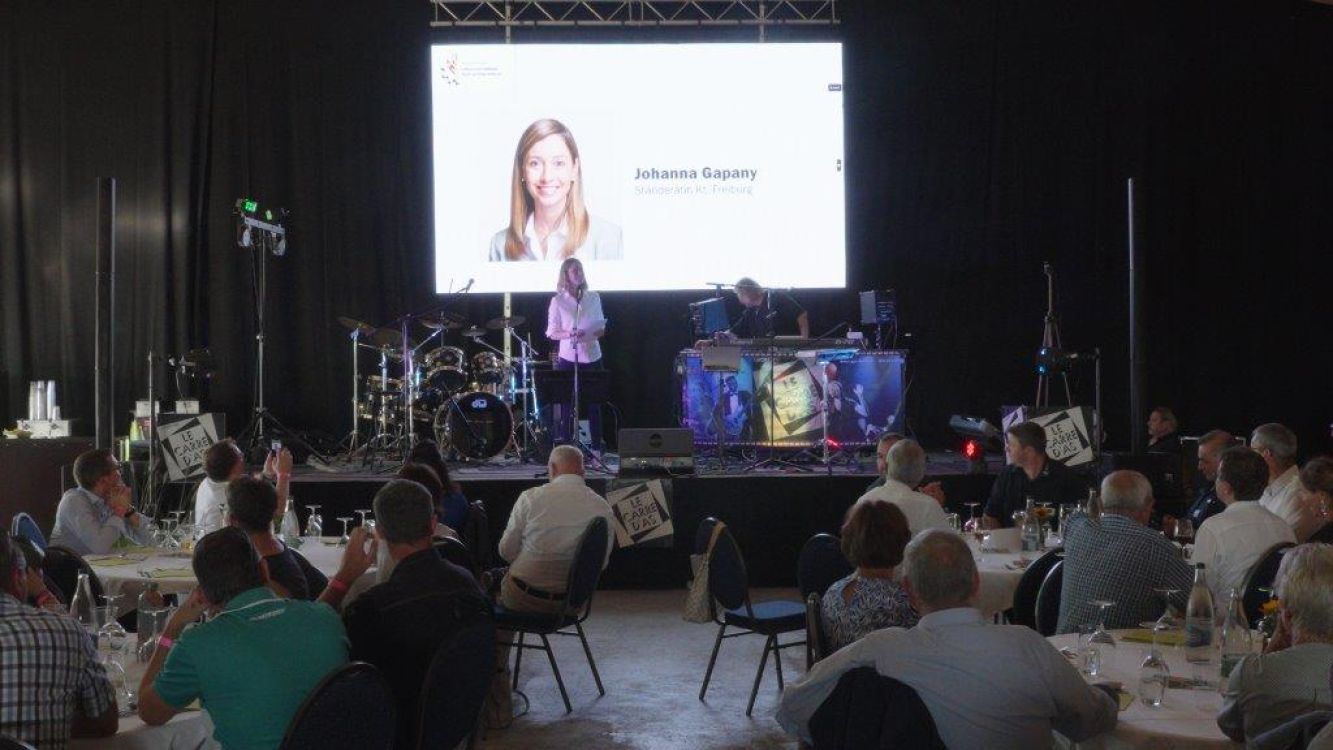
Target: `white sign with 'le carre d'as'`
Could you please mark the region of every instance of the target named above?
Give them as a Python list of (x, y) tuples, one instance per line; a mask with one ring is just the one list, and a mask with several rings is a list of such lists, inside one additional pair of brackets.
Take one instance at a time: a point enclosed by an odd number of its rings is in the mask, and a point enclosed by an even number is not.
[(673, 534), (673, 526), (663, 480), (656, 479), (614, 487), (608, 491), (607, 499), (612, 509), (618, 546), (622, 548), (655, 540), (670, 539)]

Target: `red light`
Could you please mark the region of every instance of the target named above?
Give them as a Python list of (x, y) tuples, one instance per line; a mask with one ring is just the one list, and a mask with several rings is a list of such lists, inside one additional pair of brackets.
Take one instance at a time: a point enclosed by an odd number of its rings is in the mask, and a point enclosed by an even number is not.
[(984, 456), (984, 451), (981, 445), (975, 440), (970, 439), (965, 441), (963, 448), (963, 453), (966, 458), (971, 461), (981, 460)]
[(835, 450), (840, 450), (842, 446), (841, 446), (839, 442), (832, 438), (828, 438), (827, 443), (829, 447)]

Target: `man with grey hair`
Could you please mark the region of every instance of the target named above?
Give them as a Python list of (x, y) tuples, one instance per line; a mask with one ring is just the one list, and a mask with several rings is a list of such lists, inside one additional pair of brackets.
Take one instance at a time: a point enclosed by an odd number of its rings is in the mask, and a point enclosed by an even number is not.
[[(1235, 438), (1226, 430), (1214, 429), (1199, 437), (1197, 449), (1197, 469), (1201, 480), (1196, 497), (1181, 518), (1190, 522), (1194, 531), (1198, 529), (1205, 520), (1222, 512), (1227, 507), (1217, 495), (1216, 486), (1221, 456), (1223, 452), (1233, 445)], [(1163, 517), (1162, 528), (1169, 535), (1173, 535), (1177, 519), (1167, 515)]]
[(924, 530), (934, 528), (947, 529), (949, 525), (947, 517), (939, 502), (935, 498), (913, 489), (924, 479), (926, 468), (926, 454), (917, 441), (909, 439), (902, 439), (894, 444), (887, 454), (885, 461), (885, 480), (883, 485), (868, 492), (858, 499), (858, 503), (873, 500), (883, 500), (898, 507), (907, 519), (910, 532), (914, 535)]
[[(1086, 684), (1073, 666), (1039, 634), (1027, 627), (989, 624), (975, 605), (980, 582), (973, 554), (961, 537), (948, 531), (931, 530), (915, 537), (906, 547), (904, 586), (921, 619), (913, 629), (891, 628), (875, 631), (814, 665), (804, 679), (786, 686), (775, 718), (787, 731), (810, 742), (809, 720), (832, 691), (843, 674), (861, 666), (873, 666), (879, 674), (900, 680), (913, 688), (925, 703), (946, 746), (953, 748), (1015, 748), (1050, 747), (1054, 730), (1076, 743), (1115, 728), (1118, 706), (1108, 690)], [(1003, 655), (1003, 668), (985, 669), (977, 665), (993, 661), (997, 654)]]
[(552, 450), (548, 464), (550, 482), (527, 490), (518, 496), (498, 546), (501, 556), (512, 563), (501, 581), (499, 601), (507, 609), (530, 612), (554, 612), (562, 608), (568, 572), (578, 543), (594, 516), (604, 516), (608, 525), (608, 559), (615, 542), (614, 521), (610, 507), (604, 499), (585, 484), (583, 456), (575, 446), (561, 445)]
[(1159, 618), (1164, 605), (1153, 589), (1170, 588), (1178, 592), (1171, 601), (1181, 607), (1192, 585), (1192, 571), (1173, 544), (1147, 526), (1153, 507), (1151, 484), (1143, 474), (1129, 470), (1120, 470), (1107, 475), (1101, 485), (1102, 515), (1095, 520), (1080, 510), (1067, 519), (1064, 537), (1065, 553), (1058, 633), (1075, 632), (1083, 625), (1095, 622), (1096, 608), (1089, 605), (1092, 600), (1104, 600), (1116, 602), (1105, 614), (1107, 628), (1137, 627), (1140, 622)]
[(1236, 742), (1245, 742), (1316, 706), (1328, 706), (1333, 700), (1329, 690), (1329, 675), (1333, 662), (1333, 545), (1308, 544), (1290, 549), (1284, 556), (1277, 580), (1280, 602), (1278, 630), (1264, 654), (1247, 656), (1231, 671), (1225, 691), (1223, 706), (1217, 718), (1218, 727)]
[(1254, 429), (1250, 441), (1251, 448), (1263, 458), (1268, 468), (1268, 484), (1259, 501), (1261, 506), (1279, 516), (1295, 530), (1309, 525), (1306, 521), (1304, 504), (1300, 500), (1299, 470), (1297, 464), (1298, 441), (1294, 432), (1280, 423), (1266, 423)]

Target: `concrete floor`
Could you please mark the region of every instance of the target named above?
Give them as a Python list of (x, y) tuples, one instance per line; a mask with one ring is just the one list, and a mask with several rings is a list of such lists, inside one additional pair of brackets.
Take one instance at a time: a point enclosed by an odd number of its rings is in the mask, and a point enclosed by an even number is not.
[[(490, 749), (559, 748), (563, 750), (592, 750), (596, 748), (631, 748), (642, 750), (689, 748), (797, 748), (797, 742), (785, 734), (773, 719), (779, 694), (771, 659), (750, 719), (744, 711), (764, 642), (762, 635), (730, 638), (723, 642), (705, 703), (696, 698), (716, 635), (716, 626), (690, 623), (680, 618), (686, 592), (680, 591), (601, 591), (595, 596), (593, 613), (584, 626), (607, 693), (600, 698), (577, 638), (553, 637), (556, 656), (574, 711), (566, 714), (548, 663), (541, 652), (526, 651), (518, 688), (530, 698), (530, 711), (504, 730), (491, 730), (478, 746)], [(782, 668), (788, 680), (804, 674), (804, 648), (785, 649)], [(751, 590), (754, 602), (777, 598), (798, 598), (795, 590)], [(783, 636), (782, 641), (803, 640), (803, 632)]]

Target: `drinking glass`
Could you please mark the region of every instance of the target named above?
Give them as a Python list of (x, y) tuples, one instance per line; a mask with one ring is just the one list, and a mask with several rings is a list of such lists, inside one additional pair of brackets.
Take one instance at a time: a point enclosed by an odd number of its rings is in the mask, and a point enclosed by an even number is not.
[(1156, 627), (1153, 630), (1153, 639), (1152, 646), (1141, 664), (1139, 693), (1141, 702), (1151, 708), (1157, 708), (1162, 705), (1170, 675), (1169, 666), (1164, 657), (1158, 635), (1164, 635), (1168, 628)]
[(158, 637), (164, 632), (172, 610), (167, 608), (145, 611), (144, 623), (147, 637), (138, 644), (137, 659), (139, 663), (149, 663), (154, 653)]
[(370, 509), (358, 509), (353, 512), (360, 516), (359, 525), (364, 528), (366, 525), (367, 520), (367, 516), (372, 512)]
[(310, 512), (307, 522), (306, 531), (306, 536), (317, 538), (323, 536), (322, 518), (319, 514), (318, 511), (321, 506), (317, 505), (308, 505), (307, 507)]
[(1112, 636), (1105, 627), (1105, 622), (1106, 610), (1115, 605), (1115, 602), (1106, 600), (1092, 600), (1088, 604), (1099, 608), (1097, 614), (1097, 624), (1095, 630), (1090, 634), (1090, 642), (1113, 648), (1116, 646), (1116, 642)]
[(117, 621), (115, 604), (98, 607), (97, 619), (101, 624), (98, 630), (98, 641), (99, 651), (109, 659), (123, 661), (123, 653), (126, 644), (129, 639), (129, 634)]
[(337, 520), (342, 522), (343, 528), (343, 534), (337, 543), (341, 546), (345, 546), (350, 542), (350, 538), (349, 534), (351, 517), (337, 517)]
[(1171, 615), (1170, 607), (1171, 605), (1170, 598), (1181, 591), (1178, 589), (1166, 588), (1154, 588), (1153, 591), (1163, 599), (1164, 607), (1163, 613), (1159, 619), (1153, 624), (1154, 638), (1155, 640), (1158, 631), (1171, 631), (1179, 628), (1179, 624)]
[(103, 656), (100, 660), (104, 668), (108, 681), (112, 687), (116, 697), (117, 711), (120, 716), (129, 716), (137, 706), (135, 693), (127, 677), (125, 668), (118, 659)]
[(1101, 671), (1101, 652), (1100, 645), (1091, 639), (1097, 629), (1093, 625), (1085, 623), (1079, 627), (1079, 669), (1085, 674), (1091, 677), (1097, 677)]
[(1194, 538), (1194, 529), (1191, 521), (1185, 518), (1181, 518), (1176, 521), (1175, 536), (1175, 540), (1183, 546), (1192, 543)]
[(976, 530), (980, 525), (980, 519), (977, 514), (976, 510), (980, 503), (976, 502), (968, 502), (964, 504), (969, 508), (969, 519), (966, 524), (966, 529), (970, 531)]
[(1011, 518), (1014, 528), (1018, 528), (1021, 529), (1026, 523), (1027, 515), (1025, 510), (1016, 510), (1011, 514)]
[(961, 533), (960, 516), (956, 513), (948, 513), (946, 516), (949, 526), (955, 533)]

